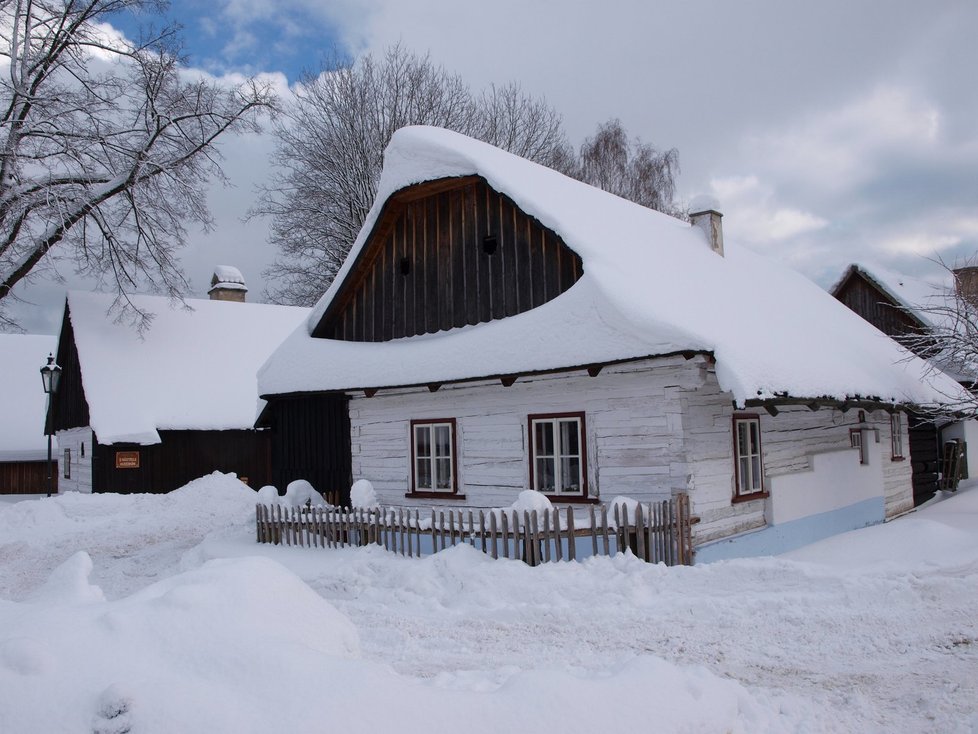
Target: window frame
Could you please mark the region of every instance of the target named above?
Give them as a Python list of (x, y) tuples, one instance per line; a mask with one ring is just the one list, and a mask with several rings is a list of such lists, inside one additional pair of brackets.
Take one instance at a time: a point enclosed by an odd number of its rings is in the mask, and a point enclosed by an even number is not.
[(66, 447), (63, 452), (63, 461), (64, 465), (62, 469), (63, 479), (71, 479), (71, 449)]
[[(431, 419), (411, 419), (410, 424), (411, 468), (411, 485), (406, 497), (439, 498), (446, 499), (450, 498), (465, 499), (458, 492), (457, 437), (457, 423), (455, 418), (435, 418)], [(446, 425), (450, 428), (450, 444), (451, 488), (446, 490), (433, 487), (423, 488), (418, 487), (417, 427), (426, 427), (431, 431), (430, 444), (432, 448), (432, 454), (428, 457), (419, 457), (429, 459), (432, 484), (435, 484), (436, 471), (435, 462), (437, 458), (434, 449), (434, 427)]]
[[(755, 413), (734, 413), (732, 417), (733, 464), (735, 484), (733, 502), (747, 501), (767, 497), (768, 493), (765, 489), (763, 455), (763, 447), (760, 415)], [(746, 492), (742, 490), (740, 476), (740, 448), (739, 435), (740, 425), (756, 424), (757, 448), (756, 454), (758, 461), (759, 472), (757, 488)], [(752, 451), (748, 456), (752, 457), (755, 455)]]
[[(527, 414), (527, 432), (529, 488), (540, 492), (552, 500), (564, 502), (598, 501), (589, 495), (587, 454), (588, 448), (586, 422), (586, 416), (584, 411)], [(541, 492), (536, 487), (536, 453), (534, 437), (534, 425), (549, 422), (555, 426), (560, 420), (575, 419), (579, 429), (578, 442), (580, 466), (580, 483), (581, 489), (579, 493)], [(558, 483), (557, 478), (560, 454), (555, 452), (554, 458), (555, 474), (555, 489)], [(554, 439), (554, 447), (557, 452), (557, 438), (555, 434)]]
[(891, 451), (891, 461), (901, 461), (906, 458), (904, 451), (903, 428), (904, 423), (902, 412), (896, 411), (890, 415)]

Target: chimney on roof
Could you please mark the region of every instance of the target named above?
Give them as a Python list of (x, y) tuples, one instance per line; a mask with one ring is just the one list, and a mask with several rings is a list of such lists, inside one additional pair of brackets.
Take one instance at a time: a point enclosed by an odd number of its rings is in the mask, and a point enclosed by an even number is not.
[(245, 302), (247, 290), (243, 276), (238, 268), (231, 266), (221, 265), (216, 267), (211, 280), (211, 287), (208, 293), (211, 300), (217, 300), (237, 302)]
[(953, 270), (955, 292), (956, 296), (963, 300), (974, 308), (978, 308), (978, 266), (965, 266)]
[(703, 231), (712, 250), (722, 256), (724, 252), (723, 245), (722, 218), (719, 201), (713, 196), (700, 195), (694, 198), (690, 205), (690, 219), (691, 225)]

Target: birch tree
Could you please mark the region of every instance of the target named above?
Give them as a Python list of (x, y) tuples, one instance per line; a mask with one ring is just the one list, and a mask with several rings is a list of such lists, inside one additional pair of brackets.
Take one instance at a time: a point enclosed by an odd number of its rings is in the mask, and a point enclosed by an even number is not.
[(137, 43), (127, 40), (106, 25), (116, 12), (160, 9), (161, 4), (145, 0), (0, 0), (0, 310), (16, 285), (57, 261), (68, 260), (78, 272), (111, 284), (120, 293), (131, 292), (139, 282), (171, 296), (182, 296), (188, 287), (177, 258), (188, 224), (211, 224), (203, 190), (211, 177), (223, 178), (215, 143), (225, 133), (255, 128), (257, 111), (271, 104), (268, 90), (251, 81), (234, 89), (186, 72), (176, 51), (174, 30), (169, 27)]
[(266, 290), (271, 301), (310, 306), (320, 297), (335, 276), (358, 233), (375, 196), (383, 163), (383, 153), (393, 133), (403, 126), (419, 124), (436, 125), (476, 137), (548, 166), (573, 156), (565, 141), (560, 115), (544, 101), (530, 97), (516, 84), (492, 87), (477, 96), (460, 77), (433, 63), (428, 56), (416, 55), (397, 45), (378, 58), (368, 54), (352, 64), (332, 61), (322, 73), (305, 78), (296, 90), (295, 98), (276, 125), (277, 149), (274, 158), (277, 170), (252, 213), (272, 217), (271, 238), (279, 251), (279, 258), (265, 274), (273, 283)]

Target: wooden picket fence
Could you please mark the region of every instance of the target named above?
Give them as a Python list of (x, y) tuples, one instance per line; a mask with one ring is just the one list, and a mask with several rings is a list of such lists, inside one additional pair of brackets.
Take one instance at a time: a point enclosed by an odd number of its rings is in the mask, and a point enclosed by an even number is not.
[(688, 495), (681, 494), (669, 500), (638, 505), (632, 512), (622, 505), (615, 505), (609, 514), (608, 506), (589, 506), (588, 511), (576, 516), (571, 507), (542, 511), (432, 509), (423, 511), (419, 509), (343, 509), (332, 507), (288, 507), (258, 504), (256, 508), (257, 542), (321, 548), (376, 545), (407, 557), (422, 557), (459, 544), (468, 544), (495, 558), (520, 559), (533, 566), (546, 562), (577, 559), (592, 555), (613, 555), (627, 549), (646, 562), (670, 565), (693, 565), (691, 526), (698, 520), (690, 516)]

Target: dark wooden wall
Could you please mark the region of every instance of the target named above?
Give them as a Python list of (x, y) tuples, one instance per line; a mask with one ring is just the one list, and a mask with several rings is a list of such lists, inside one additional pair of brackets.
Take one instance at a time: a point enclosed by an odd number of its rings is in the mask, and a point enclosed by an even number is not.
[(274, 483), (282, 492), (292, 480), (303, 479), (309, 481), (319, 492), (336, 492), (344, 505), (349, 503), (349, 491), (352, 479), (350, 423), (347, 397), (343, 395), (318, 395), (275, 399), (270, 407), (269, 421), (272, 426), (272, 462)]
[(908, 337), (916, 337), (921, 335), (921, 322), (905, 311), (887, 295), (857, 273), (853, 273), (842, 285), (836, 294), (836, 298), (867, 321), (886, 334), (902, 342)]
[[(0, 462), (0, 494), (38, 494), (47, 492), (47, 461), (22, 461)], [(58, 485), (58, 462), (53, 459), (52, 491), (56, 493)]]
[(62, 369), (58, 391), (55, 395), (52, 407), (52, 417), (55, 431), (89, 426), (90, 422), (89, 410), (84, 392), (78, 354), (70, 321), (68, 308), (66, 304), (58, 345), (57, 363)]
[(383, 341), (489, 321), (524, 312), (558, 296), (582, 277), (582, 260), (551, 231), (520, 210), (509, 198), (495, 191), (481, 179), (467, 178), (418, 185), (391, 197), (352, 272), (314, 332), (313, 336), (358, 341)]
[(938, 481), (941, 465), (939, 439), (939, 432), (933, 420), (910, 412), (908, 422), (909, 444), (914, 502), (915, 506), (932, 498), (938, 489)]
[[(270, 435), (268, 431), (230, 430), (226, 431), (159, 431), (162, 443), (149, 446), (125, 444), (103, 445), (96, 443), (93, 449), (93, 492), (160, 493), (172, 491), (195, 479), (214, 471), (234, 472), (240, 477), (247, 477), (249, 485), (255, 489), (271, 482), (270, 451)], [(117, 451), (139, 451), (141, 466), (137, 469), (115, 469), (115, 460)]]

